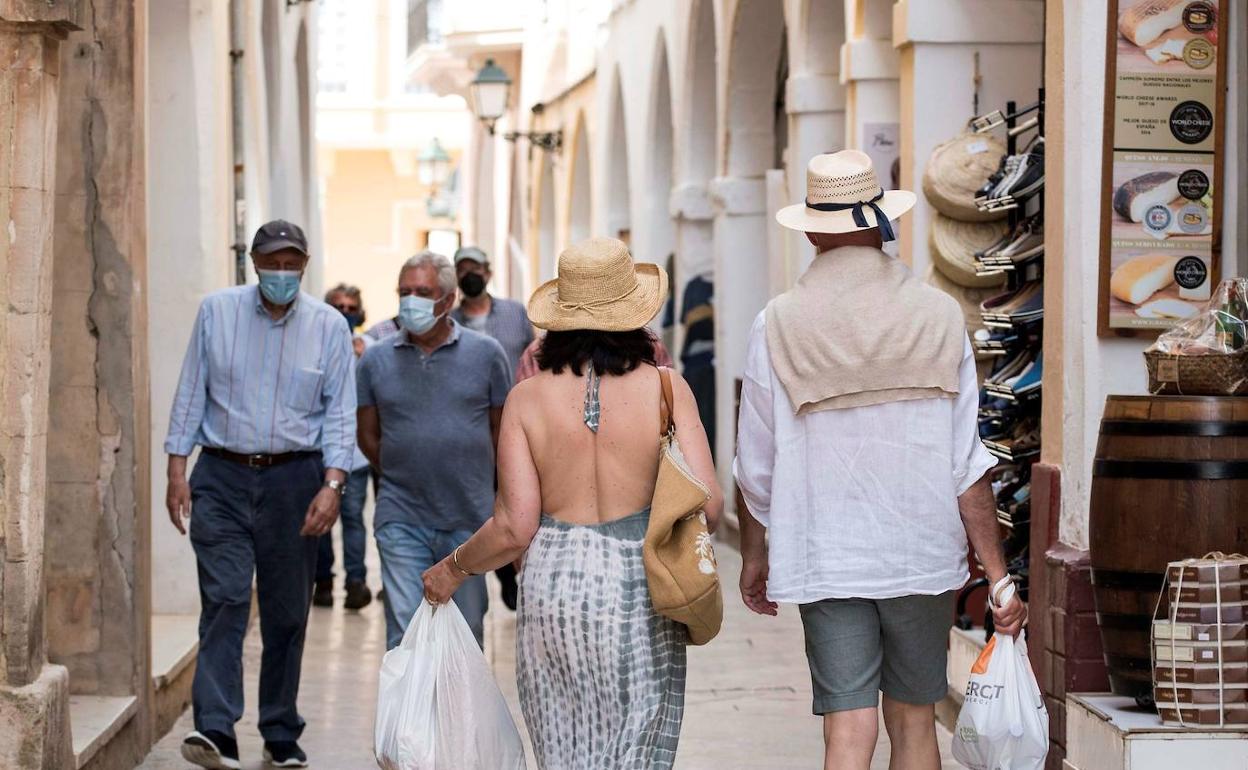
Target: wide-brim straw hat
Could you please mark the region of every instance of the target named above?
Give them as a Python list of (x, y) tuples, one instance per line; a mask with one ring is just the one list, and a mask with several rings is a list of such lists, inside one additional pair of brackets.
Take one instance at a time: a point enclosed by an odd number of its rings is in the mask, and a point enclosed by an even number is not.
[(969, 133), (959, 135), (934, 148), (923, 175), (922, 188), (926, 198), (935, 209), (946, 216), (962, 221), (971, 222), (994, 221), (1008, 216), (1006, 211), (984, 212), (977, 209), (975, 194), (999, 167), (1006, 149), (1003, 143), (993, 135)]
[[(806, 201), (782, 208), (776, 215), (776, 222), (787, 228), (804, 232), (829, 233), (844, 233), (878, 227), (877, 209), (888, 220), (895, 220), (915, 205), (916, 197), (913, 192), (901, 190), (883, 190), (879, 183), (870, 158), (864, 153), (854, 150), (846, 150), (834, 153), (817, 155), (808, 163)], [(855, 219), (856, 209), (862, 215), (865, 225)], [(820, 207), (836, 207), (840, 210), (821, 210)]]
[(529, 320), (536, 326), (549, 331), (590, 330), (605, 331), (632, 331), (646, 326), (660, 311), (668, 295), (668, 275), (659, 265), (645, 263), (635, 264), (624, 242), (609, 238), (592, 238), (569, 246), (559, 256), (557, 278), (543, 284), (533, 293), (528, 305)]
[(958, 221), (936, 212), (932, 222), (929, 241), (933, 263), (949, 279), (962, 286), (970, 288), (983, 288), (999, 286), (1004, 282), (1004, 274), (981, 276), (976, 274), (975, 254), (999, 241), (1008, 229), (1005, 222), (988, 222), (974, 223)]

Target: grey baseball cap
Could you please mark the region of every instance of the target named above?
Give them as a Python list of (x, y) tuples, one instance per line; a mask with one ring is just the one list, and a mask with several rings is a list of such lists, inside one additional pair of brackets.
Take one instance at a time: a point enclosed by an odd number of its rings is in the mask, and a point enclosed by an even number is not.
[(271, 254), (284, 249), (292, 249), (308, 257), (308, 247), (305, 234), (299, 226), (284, 220), (273, 220), (261, 226), (257, 231), (254, 237), (251, 249), (252, 253), (262, 255)]
[(455, 252), (453, 261), (456, 266), (462, 261), (467, 260), (475, 261), (483, 265), (488, 264), (489, 260), (485, 252), (481, 249), (475, 246), (465, 246), (460, 248)]

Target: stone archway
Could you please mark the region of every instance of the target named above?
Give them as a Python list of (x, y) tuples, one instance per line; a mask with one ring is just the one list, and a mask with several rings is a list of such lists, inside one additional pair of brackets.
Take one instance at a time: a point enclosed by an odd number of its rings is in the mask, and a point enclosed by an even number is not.
[(261, 25), (261, 37), (264, 83), (264, 98), (266, 109), (268, 158), (272, 176), (275, 182), (282, 177), (273, 172), (281, 166), (282, 150), (281, 142), (283, 98), (280, 55), (281, 47), (281, 21), (278, 6), (281, 0), (262, 0)]
[(555, 277), (557, 265), (557, 241), (555, 207), (554, 168), (550, 153), (542, 152), (540, 187), (540, 196), (538, 205), (537, 272), (535, 285)]
[(473, 202), (473, 238), (476, 245), (486, 250), (497, 265), (503, 265), (503, 272), (506, 273), (506, 259), (497, 259), (503, 255), (494, 253), (498, 247), (496, 236), (496, 214), (494, 198), (495, 168), (495, 139), (478, 121), (473, 128), (476, 137), (472, 145), (477, 149), (475, 156), (475, 198)]
[[(777, 161), (777, 110), (784, 93), (786, 23), (776, 3), (769, 0), (741, 0), (729, 25), (727, 65), (719, 70), (727, 78), (722, 92), (725, 97), (718, 167), (722, 175), (711, 183), (711, 198), (715, 213), (714, 230), (717, 439), (717, 457), (731, 457), (734, 451), (735, 383), (742, 376), (750, 326), (771, 295), (773, 277), (767, 197), (767, 175)], [(721, 463), (726, 488), (731, 479), (725, 463)]]
[(294, 53), (294, 62), (297, 109), (296, 116), (298, 121), (300, 182), (302, 211), (299, 211), (305, 226), (310, 228), (313, 210), (316, 201), (315, 184), (311, 166), (314, 149), (313, 125), (311, 79), (307, 27), (305, 22), (299, 26)]
[(591, 157), (589, 140), (584, 113), (579, 113), (576, 118), (571, 147), (572, 162), (569, 201), (568, 243), (575, 243), (590, 237), (592, 233), (592, 192)]
[(617, 67), (614, 75), (610, 101), (607, 140), (604, 147), (608, 155), (609, 173), (605, 179), (600, 180), (606, 191), (605, 234), (631, 243), (632, 226), (629, 146), (621, 75)]
[[(669, 271), (671, 299), (675, 312), (679, 311), (681, 290), (686, 279), (676, 260), (676, 229), (670, 205), (673, 182), (674, 141), (671, 87), (665, 35), (660, 31), (656, 39), (649, 116), (647, 152), (647, 192), (643, 201), (646, 238), (644, 249), (635, 250), (634, 254), (643, 260), (657, 263)], [(670, 349), (677, 350), (677, 331), (679, 324), (674, 322), (672, 326), (662, 328), (664, 342)]]
[[(805, 196), (805, 167), (810, 158), (817, 154), (844, 149), (847, 145), (845, 117), (845, 88), (840, 79), (841, 55), (846, 39), (846, 4), (817, 0), (804, 0), (797, 8), (798, 16), (790, 28), (791, 74), (787, 84), (786, 117), (788, 142), (783, 201), (800, 200)], [(815, 256), (802, 234), (778, 230), (776, 240), (783, 250), (785, 284), (792, 282)]]
[(714, 3), (710, 0), (698, 0), (694, 6), (688, 45), (689, 56), (685, 69), (685, 88), (683, 124), (686, 128), (680, 160), (681, 184), (705, 186), (716, 174), (717, 124), (718, 109), (716, 67), (717, 55)]

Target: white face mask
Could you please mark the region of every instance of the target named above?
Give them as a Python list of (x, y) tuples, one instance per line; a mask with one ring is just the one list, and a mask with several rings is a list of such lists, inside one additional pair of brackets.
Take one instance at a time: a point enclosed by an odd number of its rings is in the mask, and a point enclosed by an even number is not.
[(407, 331), (416, 335), (423, 335), (435, 326), (447, 313), (435, 314), (436, 304), (440, 301), (414, 295), (407, 295), (400, 298), (399, 323)]

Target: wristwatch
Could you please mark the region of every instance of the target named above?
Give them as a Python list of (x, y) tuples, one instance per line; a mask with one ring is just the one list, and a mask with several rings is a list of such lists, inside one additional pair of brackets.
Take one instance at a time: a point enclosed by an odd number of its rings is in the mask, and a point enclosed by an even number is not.
[(334, 479), (324, 481), (324, 486), (336, 492), (340, 497), (346, 492), (346, 481), (341, 481)]

